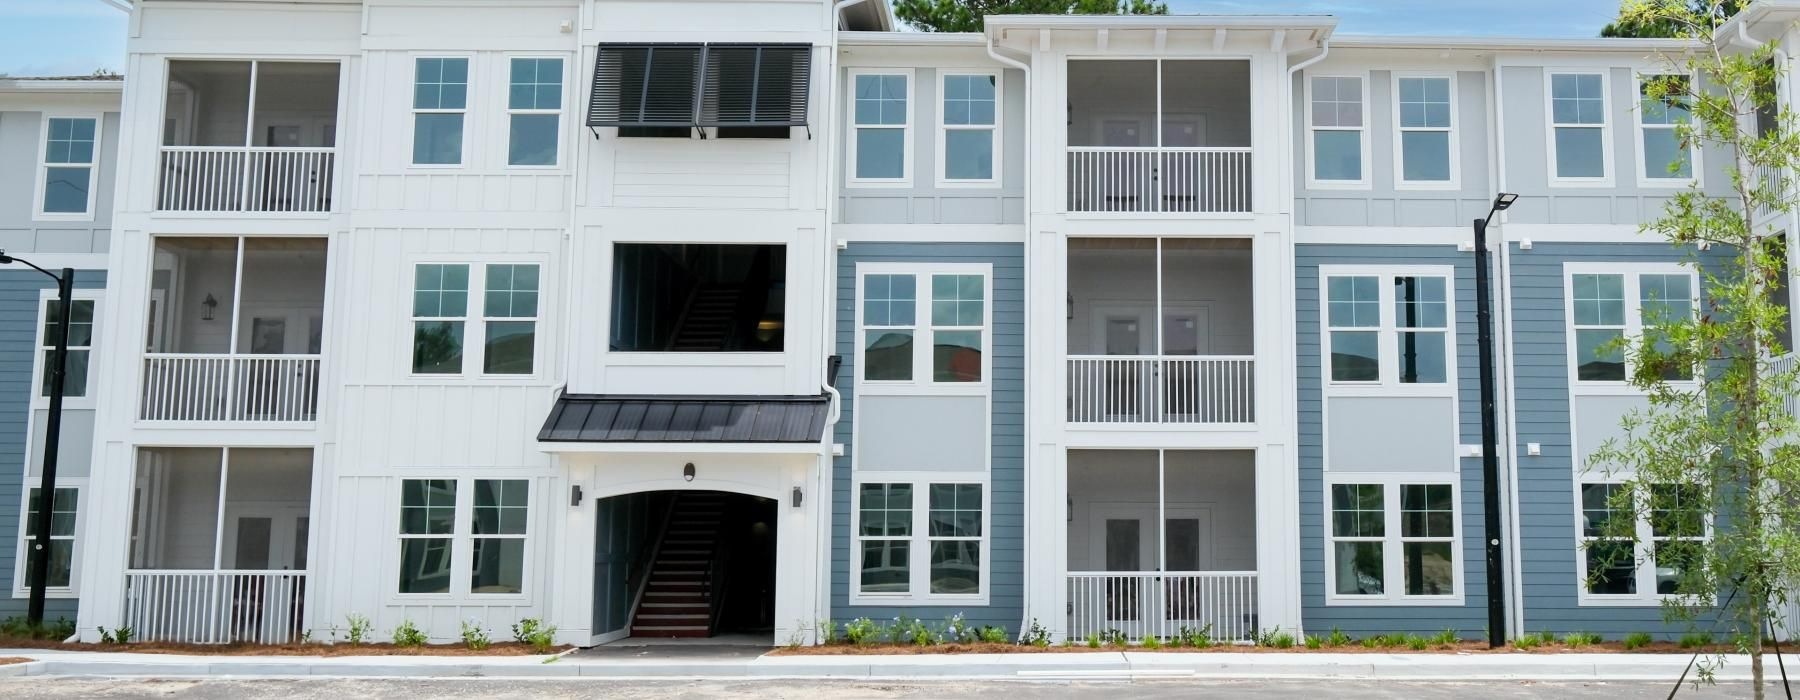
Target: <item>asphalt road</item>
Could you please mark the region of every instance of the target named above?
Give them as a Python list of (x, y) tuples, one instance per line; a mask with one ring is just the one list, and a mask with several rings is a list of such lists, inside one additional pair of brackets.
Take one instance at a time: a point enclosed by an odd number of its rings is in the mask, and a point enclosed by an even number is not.
[[(971, 682), (967, 681), (903, 683), (804, 681), (751, 681), (632, 682), (605, 680), (516, 680), (512, 679), (406, 680), (401, 679), (163, 680), (34, 677), (0, 679), (0, 698), (20, 700), (42, 698), (174, 698), (198, 700), (236, 700), (256, 698), (353, 700), (361, 698), (570, 698), (789, 699), (871, 700), (1013, 696), (1020, 699), (1111, 698), (1127, 697), (1136, 700), (1168, 700), (1202, 697), (1237, 697), (1350, 700), (1389, 698), (1463, 700), (1478, 698), (1551, 698), (1564, 699), (1665, 698), (1669, 688), (1666, 684), (1632, 683), (1410, 683), (1386, 681), (1229, 681), (1205, 680), (1113, 682)], [(1747, 685), (1737, 684), (1700, 689), (1683, 688), (1679, 698), (1742, 698), (1750, 695)], [(1780, 688), (1771, 688), (1772, 697), (1780, 697)]]

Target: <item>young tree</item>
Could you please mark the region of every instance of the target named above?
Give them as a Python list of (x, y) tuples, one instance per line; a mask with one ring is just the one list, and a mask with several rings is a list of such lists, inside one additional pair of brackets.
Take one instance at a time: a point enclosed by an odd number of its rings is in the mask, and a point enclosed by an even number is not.
[(1158, 0), (895, 0), (894, 10), (897, 17), (917, 30), (928, 32), (983, 32), (983, 17), (990, 15), (1017, 14), (1110, 14), (1155, 15), (1168, 14), (1167, 4)]
[[(1686, 29), (1683, 23), (1663, 17), (1663, 13), (1647, 13), (1632, 10), (1634, 6), (1645, 4), (1640, 0), (1625, 0), (1618, 18), (1600, 31), (1600, 37), (1623, 38), (1669, 38), (1683, 36)], [(1691, 15), (1711, 14), (1718, 20), (1728, 19), (1742, 9), (1747, 0), (1725, 0), (1716, 4), (1707, 0), (1657, 0), (1652, 4), (1666, 7)]]
[[(1671, 76), (1648, 84), (1638, 109), (1674, 115), (1681, 144), (1707, 149), (1706, 179), (1724, 179), (1733, 196), (1711, 196), (1696, 186), (1674, 194), (1661, 217), (1643, 227), (1688, 250), (1707, 250), (1690, 262), (1701, 271), (1703, 307), (1691, 312), (1688, 299), (1648, 298), (1644, 336), (1615, 343), (1634, 370), (1627, 380), (1647, 393), (1649, 406), (1623, 420), (1624, 438), (1607, 442), (1590, 460), (1624, 482), (1609, 498), (1612, 516), (1587, 525), (1598, 539), (1589, 544), (1590, 578), (1603, 578), (1610, 558), (1642, 556), (1629, 564), (1653, 566), (1674, 577), (1663, 608), (1666, 618), (1700, 630), (1727, 624), (1738, 650), (1750, 656), (1756, 698), (1763, 698), (1763, 648), (1769, 637), (1770, 609), (1786, 603), (1800, 570), (1800, 430), (1783, 402), (1794, 394), (1796, 375), (1791, 363), (1779, 362), (1788, 323), (1786, 305), (1771, 297), (1785, 293), (1785, 251), (1775, 231), (1756, 226), (1757, 212), (1789, 212), (1795, 207), (1779, 175), (1800, 162), (1800, 139), (1792, 111), (1777, 106), (1775, 88), (1782, 71), (1772, 44), (1748, 50), (1712, 40), (1725, 15), (1724, 2), (1678, 3), (1653, 0), (1627, 3), (1621, 18), (1644, 24), (1665, 23), (1695, 41), (1692, 51), (1664, 58)], [(1700, 665), (1700, 680), (1710, 681), (1725, 657), (1715, 653)], [(1639, 521), (1648, 521), (1650, 541), (1639, 543)], [(1665, 538), (1708, 534), (1710, 538), (1682, 541)]]

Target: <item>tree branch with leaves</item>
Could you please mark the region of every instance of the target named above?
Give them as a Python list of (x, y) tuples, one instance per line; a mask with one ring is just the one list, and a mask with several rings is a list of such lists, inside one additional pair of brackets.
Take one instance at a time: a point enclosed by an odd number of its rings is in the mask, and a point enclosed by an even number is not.
[(911, 27), (926, 32), (980, 32), (984, 30), (983, 17), (991, 15), (1022, 14), (1063, 15), (1077, 14), (1090, 15), (1165, 15), (1169, 13), (1166, 3), (1155, 0), (897, 0), (894, 4), (895, 15)]

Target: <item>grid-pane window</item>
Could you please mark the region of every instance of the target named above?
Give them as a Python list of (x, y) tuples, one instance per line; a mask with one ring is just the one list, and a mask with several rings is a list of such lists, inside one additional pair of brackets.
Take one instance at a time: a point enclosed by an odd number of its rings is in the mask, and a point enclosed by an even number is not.
[[(1637, 277), (1639, 296), (1639, 311), (1642, 327), (1655, 338), (1657, 350), (1666, 356), (1674, 348), (1658, 330), (1661, 326), (1685, 322), (1691, 319), (1693, 312), (1692, 276), (1685, 274), (1644, 274)], [(1679, 362), (1672, 362), (1661, 368), (1661, 378), (1668, 380), (1684, 380), (1692, 378), (1692, 367)]]
[(1550, 79), (1552, 133), (1554, 157), (1554, 175), (1559, 178), (1598, 179), (1607, 177), (1605, 138), (1607, 118), (1603, 75), (1595, 74), (1551, 74)]
[(1400, 135), (1401, 165), (1401, 181), (1411, 183), (1447, 183), (1451, 181), (1452, 145), (1452, 81), (1446, 77), (1401, 77), (1396, 80), (1399, 113), (1397, 122)]
[(417, 165), (461, 165), (464, 124), (469, 88), (468, 58), (421, 58), (415, 59), (413, 106), (414, 128), (412, 162)]
[(1694, 578), (1702, 568), (1706, 549), (1703, 544), (1707, 534), (1704, 494), (1698, 486), (1687, 484), (1657, 484), (1651, 486), (1649, 520), (1651, 535), (1649, 560), (1653, 563), (1655, 592), (1660, 595), (1687, 593), (1696, 589)]
[(1634, 527), (1629, 502), (1629, 487), (1621, 484), (1601, 483), (1581, 484), (1582, 533), (1586, 580), (1585, 585), (1589, 594), (1628, 595), (1637, 593), (1637, 559), (1631, 536)]
[(1327, 278), (1327, 322), (1330, 344), (1330, 376), (1332, 381), (1376, 382), (1380, 380), (1379, 328), (1381, 324), (1380, 278), (1372, 275), (1362, 276), (1335, 276)]
[(469, 264), (420, 264), (415, 266), (412, 313), (413, 333), (412, 371), (417, 374), (460, 374), (463, 370), (464, 333), (468, 311), (469, 281)]
[(1406, 595), (1453, 595), (1455, 579), (1454, 494), (1450, 484), (1402, 484), (1401, 489), (1401, 523), (1402, 571)]
[(1384, 487), (1380, 484), (1336, 484), (1331, 487), (1331, 535), (1335, 566), (1331, 575), (1337, 595), (1382, 595), (1385, 590), (1385, 567), (1384, 548), (1385, 528)]
[(563, 62), (561, 58), (512, 58), (510, 62), (510, 79), (508, 97), (509, 131), (508, 164), (516, 166), (552, 166), (557, 164), (562, 98)]
[(913, 485), (903, 483), (871, 484), (861, 484), (858, 496), (858, 540), (861, 548), (859, 582), (859, 589), (865, 593), (905, 593), (910, 591), (911, 564), (910, 558), (913, 529)]
[(517, 594), (523, 591), (525, 550), (529, 509), (528, 481), (521, 479), (478, 479), (473, 481), (473, 509), (469, 520), (472, 545), (472, 561), (470, 573), (470, 592), (476, 594)]
[[(88, 370), (94, 335), (95, 301), (78, 299), (72, 301), (64, 387), (66, 397), (87, 397)], [(46, 397), (51, 394), (54, 368), (54, 357), (58, 325), (61, 319), (61, 303), (57, 300), (47, 300), (44, 307), (41, 340), (41, 368), (40, 395)]]
[(932, 277), (933, 382), (979, 382), (982, 378), (985, 295), (985, 279), (983, 275), (937, 274)]
[(991, 181), (995, 179), (995, 161), (997, 133), (997, 74), (945, 74), (943, 82), (943, 178), (948, 181)]
[(1443, 277), (1421, 276), (1396, 276), (1393, 281), (1396, 336), (1396, 353), (1399, 364), (1399, 379), (1401, 383), (1443, 383), (1447, 381), (1448, 313), (1447, 280)]
[(1626, 376), (1623, 350), (1616, 343), (1626, 332), (1625, 275), (1608, 273), (1596, 274), (1580, 273), (1571, 276), (1575, 358), (1578, 379), (1585, 381), (1623, 381)]
[[(51, 506), (51, 519), (49, 557), (45, 586), (52, 588), (68, 588), (71, 584), (74, 542), (79, 495), (78, 488), (55, 488)], [(38, 520), (44, 506), (41, 488), (30, 488), (21, 546), (18, 554), (26, 560), (24, 581), (28, 584), (35, 573), (33, 552), (39, 531)]]
[(1639, 116), (1641, 145), (1643, 156), (1643, 177), (1654, 180), (1687, 180), (1693, 177), (1692, 152), (1681, 143), (1678, 129), (1691, 120), (1687, 94), (1687, 80), (1678, 76), (1644, 76), (1639, 83)]
[(534, 264), (488, 264), (486, 268), (483, 311), (485, 340), (483, 350), (483, 373), (488, 374), (528, 375), (533, 372), (539, 300), (539, 266)]
[(914, 347), (916, 324), (916, 276), (908, 274), (870, 274), (863, 278), (863, 327), (864, 356), (863, 379), (871, 381), (907, 381), (913, 379)]
[(853, 92), (852, 119), (854, 128), (853, 177), (859, 180), (904, 180), (907, 176), (906, 135), (911, 123), (908, 97), (910, 76), (906, 74), (860, 74), (853, 77)]
[(41, 213), (76, 215), (90, 213), (91, 188), (95, 180), (94, 171), (97, 160), (98, 120), (93, 118), (49, 117), (46, 124), (42, 169), (43, 192), (39, 203)]
[(982, 532), (983, 490), (980, 484), (930, 484), (929, 501), (930, 592), (934, 594), (978, 594), (980, 585), (980, 553)]
[(1359, 77), (1322, 77), (1311, 77), (1311, 119), (1313, 167), (1313, 179), (1319, 181), (1360, 182), (1364, 180), (1363, 145), (1365, 119), (1364, 114), (1363, 79)]
[(449, 593), (451, 584), (452, 558), (456, 517), (457, 481), (448, 479), (407, 479), (402, 481), (400, 532), (400, 564), (398, 593)]

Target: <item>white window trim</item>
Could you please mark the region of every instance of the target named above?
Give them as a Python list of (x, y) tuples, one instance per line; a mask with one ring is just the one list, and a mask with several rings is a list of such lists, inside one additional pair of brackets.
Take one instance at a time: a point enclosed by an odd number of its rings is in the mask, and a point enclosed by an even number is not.
[[(1641, 396), (1644, 392), (1625, 381), (1580, 380), (1573, 301), (1573, 277), (1578, 274), (1618, 274), (1624, 276), (1625, 338), (1641, 338), (1644, 329), (1639, 290), (1642, 275), (1688, 275), (1693, 296), (1690, 300), (1691, 309), (1696, 314), (1701, 312), (1700, 283), (1698, 272), (1682, 263), (1624, 263), (1570, 262), (1563, 265), (1563, 306), (1567, 378), (1571, 396), (1584, 395), (1614, 395)], [(1696, 369), (1691, 380), (1672, 380), (1667, 383), (1676, 386), (1698, 386), (1700, 374)], [(1625, 359), (1625, 376), (1629, 379), (1635, 369), (1628, 353)], [(1573, 411), (1570, 424), (1573, 429)]]
[[(504, 126), (509, 137), (504, 140), (504, 150), (499, 156), (499, 161), (508, 170), (560, 170), (565, 162), (565, 145), (567, 140), (562, 138), (565, 109), (570, 102), (569, 86), (570, 82), (570, 60), (565, 54), (506, 54), (502, 63), (505, 69), (504, 84), (508, 87), (501, 104), (505, 107), (506, 119)], [(561, 67), (559, 109), (516, 109), (511, 106), (511, 72), (513, 61), (519, 59), (557, 59)], [(512, 117), (516, 115), (554, 115), (557, 119), (555, 132), (556, 144), (554, 159), (551, 164), (535, 165), (514, 164), (510, 163)]]
[[(941, 472), (878, 471), (855, 473), (851, 485), (851, 566), (849, 574), (849, 605), (979, 606), (988, 604), (992, 576), (992, 523), (993, 497), (989, 472)], [(932, 484), (974, 484), (982, 487), (982, 530), (979, 565), (980, 569), (979, 591), (975, 594), (930, 594), (930, 545), (933, 539), (962, 539), (958, 538), (932, 538), (929, 534), (929, 491)], [(862, 565), (860, 492), (863, 484), (910, 484), (913, 489), (913, 525), (909, 549), (909, 593), (863, 592), (860, 587)]]
[[(1461, 190), (1460, 132), (1458, 114), (1459, 105), (1458, 94), (1459, 84), (1456, 72), (1406, 72), (1396, 71), (1391, 74), (1391, 111), (1394, 130), (1393, 139), (1393, 161), (1395, 190)], [(1449, 127), (1402, 127), (1399, 81), (1406, 78), (1446, 79), (1449, 87)], [(1443, 132), (1448, 134), (1448, 180), (1405, 180), (1403, 134), (1410, 131), (1427, 132)]]
[[(89, 357), (87, 396), (65, 396), (63, 409), (94, 409), (97, 404), (95, 380), (98, 374), (94, 360), (102, 346), (101, 306), (104, 293), (104, 288), (75, 288), (72, 294), (72, 301), (93, 301), (95, 308), (92, 338), (87, 349)], [(56, 289), (42, 289), (39, 294), (36, 328), (34, 332), (34, 352), (30, 393), (32, 409), (48, 409), (49, 398), (41, 393), (41, 379), (46, 370), (44, 353), (53, 343), (45, 335), (48, 304), (58, 298)]]
[[(103, 112), (85, 111), (45, 112), (40, 119), (37, 148), (37, 165), (33, 192), (32, 221), (94, 221), (96, 216), (95, 209), (98, 192), (102, 184), (100, 175), (103, 139), (104, 116)], [(96, 123), (91, 162), (86, 164), (64, 163), (47, 163), (49, 126), (52, 119), (91, 119)], [(84, 213), (44, 212), (44, 198), (48, 172), (50, 167), (86, 167), (90, 169), (88, 195)]]
[[(469, 603), (494, 603), (514, 606), (533, 603), (537, 542), (540, 537), (534, 522), (543, 511), (536, 477), (522, 474), (459, 476), (409, 474), (392, 478), (389, 501), (393, 510), (389, 552), (393, 563), (388, 569), (383, 587), (392, 605), (416, 605), (423, 601), (465, 601)], [(527, 489), (526, 532), (521, 536), (510, 536), (525, 540), (520, 593), (474, 593), (470, 585), (474, 552), (473, 528), (475, 481), (525, 481)], [(404, 480), (447, 480), (456, 484), (453, 526), (450, 535), (402, 535)], [(399, 593), (399, 568), (403, 563), (401, 543), (407, 539), (445, 539), (451, 539), (449, 592), (440, 593)]]
[[(1543, 101), (1545, 125), (1546, 171), (1547, 182), (1550, 187), (1582, 188), (1614, 187), (1615, 172), (1613, 133), (1613, 97), (1611, 93), (1611, 69), (1606, 67), (1592, 68), (1547, 69), (1544, 73), (1543, 90)], [(1559, 177), (1556, 170), (1557, 156), (1555, 130), (1559, 123), (1555, 121), (1553, 91), (1553, 79), (1559, 75), (1599, 75), (1601, 79), (1602, 109), (1603, 120), (1599, 125), (1570, 123), (1570, 127), (1597, 128), (1601, 130), (1602, 154), (1602, 176), (1597, 178), (1573, 177)]]
[[(859, 395), (987, 395), (993, 380), (993, 271), (990, 263), (860, 263), (856, 264), (854, 301), (856, 338), (855, 369), (856, 390)], [(937, 382), (932, 379), (936, 327), (931, 321), (931, 279), (933, 275), (982, 275), (984, 283), (981, 380), (977, 382)], [(911, 275), (915, 277), (915, 298), (913, 380), (864, 380), (866, 342), (864, 338), (866, 326), (863, 316), (863, 292), (868, 275)], [(948, 330), (964, 330), (968, 327), (943, 327)]]
[[(474, 54), (408, 54), (411, 79), (406, 85), (409, 92), (405, 98), (409, 110), (407, 122), (406, 159), (408, 168), (434, 170), (467, 168), (470, 164), (470, 143), (474, 129), (472, 125), (474, 111), (468, 106), (477, 100), (475, 92), (477, 62)], [(464, 106), (459, 109), (421, 109), (416, 106), (414, 96), (411, 91), (415, 91), (418, 83), (418, 63), (419, 59), (464, 59), (467, 63)], [(424, 164), (413, 162), (416, 134), (417, 117), (421, 114), (459, 114), (463, 116), (462, 138), (459, 155), (459, 162), (452, 164)]]
[[(1370, 107), (1370, 72), (1307, 72), (1303, 82), (1304, 88), (1305, 164), (1307, 189), (1326, 190), (1367, 190), (1371, 188), (1371, 129), (1372, 111)], [(1317, 78), (1354, 78), (1360, 80), (1361, 90), (1362, 119), (1360, 127), (1314, 127), (1313, 112), (1313, 81)], [(1315, 133), (1322, 131), (1354, 131), (1360, 134), (1360, 178), (1356, 180), (1317, 180), (1315, 144)]]
[[(1404, 396), (1455, 397), (1458, 384), (1456, 277), (1454, 265), (1320, 265), (1319, 270), (1319, 309), (1320, 377), (1327, 394), (1335, 396)], [(1445, 363), (1446, 377), (1443, 383), (1400, 383), (1399, 378), (1399, 358), (1397, 335), (1400, 331), (1395, 314), (1392, 280), (1397, 277), (1442, 277), (1446, 283)], [(1379, 371), (1380, 379), (1374, 382), (1333, 380), (1331, 373), (1331, 354), (1332, 331), (1329, 314), (1329, 278), (1354, 276), (1377, 276), (1381, 322), (1377, 327), (1345, 328), (1341, 330), (1378, 333)]]
[[(1460, 480), (1457, 473), (1430, 474), (1408, 473), (1326, 473), (1322, 496), (1324, 505), (1322, 526), (1326, 606), (1460, 606), (1464, 605), (1466, 570), (1463, 522), (1465, 515)], [(1451, 487), (1453, 502), (1451, 549), (1454, 593), (1450, 595), (1408, 595), (1404, 593), (1404, 539), (1401, 534), (1401, 487), (1405, 485), (1447, 485)], [(1335, 583), (1335, 535), (1333, 529), (1332, 487), (1340, 484), (1375, 484), (1383, 487), (1383, 596), (1337, 594)], [(1414, 538), (1410, 541), (1442, 541), (1438, 538)]]
[[(422, 383), (439, 383), (464, 380), (500, 383), (508, 382), (525, 383), (533, 382), (545, 376), (546, 323), (548, 296), (545, 291), (549, 265), (542, 257), (494, 256), (480, 260), (443, 258), (420, 258), (409, 260), (405, 269), (406, 300), (403, 308), (406, 341), (401, 359), (403, 375)], [(442, 316), (422, 317), (413, 315), (413, 295), (416, 291), (416, 271), (420, 265), (464, 265), (469, 268), (468, 303), (463, 317)], [(486, 315), (486, 268), (490, 265), (534, 265), (538, 267), (538, 303), (536, 317), (490, 317)], [(463, 340), (462, 371), (453, 373), (420, 373), (413, 370), (412, 357), (415, 324), (421, 321), (461, 321), (464, 325)], [(485, 372), (486, 326), (489, 321), (531, 321), (535, 323), (533, 349), (532, 372), (521, 374), (490, 374)]]
[[(81, 554), (88, 496), (86, 478), (57, 478), (54, 489), (75, 489), (77, 493), (76, 520), (73, 535), (66, 538), (56, 537), (52, 539), (67, 539), (72, 540), (70, 585), (65, 587), (46, 586), (46, 597), (52, 599), (78, 599), (81, 586)], [(30, 587), (26, 577), (25, 567), (30, 555), (30, 547), (35, 538), (27, 537), (26, 520), (29, 516), (29, 501), (31, 491), (39, 486), (38, 480), (30, 476), (30, 465), (26, 464), (24, 481), (20, 488), (21, 493), (19, 502), (15, 565), (13, 575), (12, 597), (16, 599), (29, 598)]]
[[(848, 128), (844, 158), (846, 187), (857, 188), (909, 188), (913, 186), (915, 126), (918, 96), (916, 70), (909, 68), (852, 68), (847, 71), (846, 86), (845, 121)], [(907, 85), (907, 99), (904, 124), (898, 125), (872, 125), (866, 128), (900, 129), (903, 133), (902, 174), (901, 178), (862, 178), (855, 175), (861, 128), (856, 122), (855, 108), (856, 94), (855, 86), (857, 77), (870, 75), (881, 76), (903, 76)]]
[[(1636, 71), (1633, 79), (1634, 100), (1632, 110), (1634, 151), (1636, 155), (1636, 174), (1639, 187), (1653, 189), (1683, 189), (1700, 185), (1703, 181), (1702, 149), (1690, 145), (1686, 152), (1692, 176), (1687, 178), (1675, 178), (1671, 177), (1653, 178), (1648, 176), (1649, 166), (1643, 138), (1647, 130), (1675, 130), (1675, 125), (1646, 124), (1643, 120), (1642, 103), (1642, 92), (1644, 80), (1684, 75), (1676, 72)], [(1691, 84), (1697, 84), (1697, 78), (1691, 73), (1685, 75)]]
[[(1004, 119), (1003, 107), (1005, 99), (1003, 72), (997, 69), (975, 68), (964, 69), (942, 68), (937, 70), (936, 121), (936, 161), (935, 184), (941, 188), (999, 188), (1002, 183), (1004, 155), (1003, 125)], [(945, 123), (945, 102), (947, 77), (953, 76), (991, 76), (994, 80), (994, 122), (991, 126), (973, 125), (951, 125)], [(947, 176), (947, 133), (952, 130), (991, 131), (993, 142), (991, 179), (952, 179)]]
[[(1583, 475), (1578, 472), (1573, 480), (1574, 499), (1575, 567), (1575, 582), (1578, 605), (1585, 607), (1630, 607), (1661, 606), (1666, 601), (1678, 601), (1684, 604), (1696, 604), (1694, 596), (1678, 594), (1660, 594), (1655, 592), (1655, 565), (1653, 557), (1648, 556), (1654, 544), (1647, 509), (1634, 523), (1633, 563), (1638, 592), (1633, 594), (1597, 594), (1589, 592), (1587, 584), (1587, 542), (1601, 538), (1587, 536), (1584, 531), (1582, 489), (1583, 484), (1623, 484), (1632, 478), (1630, 474)], [(1708, 542), (1714, 537), (1714, 518), (1710, 514), (1703, 519), (1706, 534), (1697, 540)], [(1634, 499), (1648, 498), (1648, 494), (1633, 494)]]

